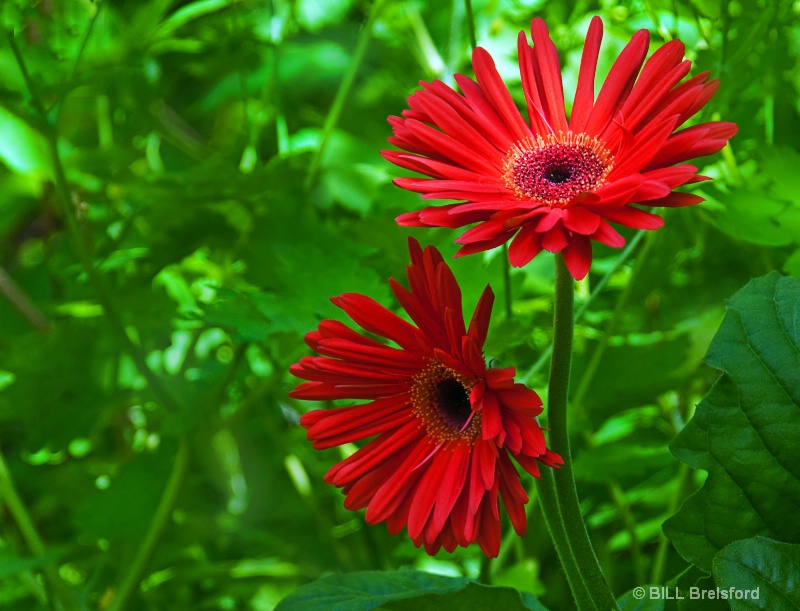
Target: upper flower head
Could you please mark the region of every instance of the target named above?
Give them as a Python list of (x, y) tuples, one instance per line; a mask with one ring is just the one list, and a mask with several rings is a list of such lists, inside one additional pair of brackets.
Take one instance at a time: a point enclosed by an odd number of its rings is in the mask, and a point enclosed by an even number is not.
[(562, 252), (571, 274), (578, 280), (587, 275), (591, 262), (591, 239), (619, 248), (625, 241), (608, 221), (634, 228), (655, 229), (664, 224), (661, 217), (631, 205), (673, 207), (697, 204), (704, 198), (672, 189), (705, 179), (694, 166), (682, 162), (719, 151), (738, 129), (728, 122), (705, 123), (675, 131), (709, 101), (719, 85), (706, 71), (681, 83), (692, 63), (683, 59), (685, 45), (676, 40), (666, 43), (644, 62), (650, 40), (647, 30), (638, 31), (614, 63), (596, 99), (594, 95), (595, 74), (602, 34), (602, 22), (597, 16), (591, 20), (583, 53), (571, 116), (567, 120), (558, 54), (542, 19), (531, 21), (532, 47), (521, 31), (518, 48), (521, 79), (529, 120), (521, 116), (486, 50), (477, 47), (472, 55), (476, 80), (456, 74), (461, 95), (440, 81), (421, 83), (424, 88), (408, 98), (410, 109), (390, 119), (394, 135), (388, 141), (404, 151), (382, 151), (387, 160), (431, 178), (399, 178), (394, 181), (400, 187), (422, 193), (424, 199), (452, 199), (464, 202), (432, 207), (397, 217), (401, 225), (456, 227), (479, 223), (459, 237), (461, 255), (487, 250), (512, 239), (508, 257), (514, 266), (523, 266), (542, 250)]
[(487, 369), (482, 354), (494, 296), (487, 285), (467, 328), (464, 323), (459, 285), (439, 252), (431, 246), (423, 251), (415, 240), (409, 240), (411, 263), (407, 268), (410, 292), (392, 279), (390, 283), (396, 297), (415, 324), (410, 324), (364, 295), (348, 293), (331, 300), (366, 331), (394, 342), (398, 347), (386, 346), (336, 321), (324, 321), (305, 337), (309, 346), (322, 356), (305, 357), (289, 369), (294, 375), (307, 381), (288, 394), (294, 398), (311, 400), (368, 399), (367, 404), (308, 412), (300, 418), (315, 448), (322, 449), (377, 436), (352, 455), (331, 468), (324, 480), (343, 489), (347, 509), (367, 508), (366, 521), (375, 523), (386, 520), (389, 531), (397, 534), (405, 525), (414, 543), (433, 555), (442, 546), (448, 551), (477, 542), (487, 555), (497, 557), (500, 543), (499, 493), (517, 533), (523, 534), (527, 525), (524, 506), (528, 499), (509, 454), (529, 473), (539, 476), (538, 462), (554, 467), (562, 460), (546, 448), (544, 435), (535, 418), (541, 411), (542, 402), (535, 392), (513, 382), (514, 368)]

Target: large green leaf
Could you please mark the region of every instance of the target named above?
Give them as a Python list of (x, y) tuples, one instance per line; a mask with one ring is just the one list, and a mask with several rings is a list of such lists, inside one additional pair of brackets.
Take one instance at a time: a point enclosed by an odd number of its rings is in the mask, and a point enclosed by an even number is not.
[(714, 555), (731, 542), (760, 535), (791, 543), (800, 543), (800, 468), (800, 366), (800, 280), (773, 273), (752, 281), (730, 300), (726, 316), (708, 351), (706, 362), (724, 373), (698, 407), (695, 415), (671, 445), (676, 457), (693, 467), (708, 471), (708, 480), (663, 527), (683, 556), (707, 572), (711, 572)]
[(287, 597), (276, 607), (276, 611), (369, 611), (375, 609), (390, 609), (394, 611), (429, 611), (471, 609), (476, 611), (493, 609), (541, 611), (545, 609), (532, 594), (520, 592), (511, 588), (485, 586), (463, 578), (448, 577), (410, 570), (402, 570), (391, 572), (367, 571), (325, 577), (300, 588)]
[(757, 537), (750, 539), (737, 541), (728, 545), (715, 556), (713, 562), (713, 574), (720, 590), (732, 588), (741, 592), (741, 599), (735, 591), (730, 603), (733, 610), (753, 608), (775, 610), (800, 609), (800, 545), (783, 543), (762, 537)]

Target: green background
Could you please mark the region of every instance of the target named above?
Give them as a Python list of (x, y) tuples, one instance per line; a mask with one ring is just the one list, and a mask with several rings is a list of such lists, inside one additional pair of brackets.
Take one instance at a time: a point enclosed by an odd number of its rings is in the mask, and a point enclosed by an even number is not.
[[(423, 205), (417, 195), (393, 187), (391, 178), (408, 174), (379, 157), (391, 132), (385, 117), (402, 112), (419, 79), (452, 81), (456, 71), (471, 75), (465, 2), (198, 0), (27, 2), (3, 2), (0, 56), (0, 445), (11, 479), (46, 550), (36, 550), (12, 509), (5, 475), (0, 518), (0, 607), (14, 609), (46, 608), (50, 582), (77, 608), (107, 609), (127, 586), (131, 609), (272, 609), (286, 595), (324, 575), (410, 568), (531, 592), (549, 609), (570, 609), (567, 585), (535, 502), (530, 504), (528, 535), (518, 540), (506, 522), (500, 558), (488, 562), (476, 547), (430, 558), (406, 540), (343, 509), (340, 491), (322, 484), (322, 476), (349, 448), (313, 452), (297, 416), (314, 406), (293, 400), (286, 394), (297, 382), (286, 369), (308, 352), (301, 338), (324, 318), (345, 319), (328, 298), (346, 291), (363, 293), (396, 310), (386, 279), (404, 280), (407, 235), (454, 254), (454, 230), (399, 228), (393, 218)], [(695, 120), (733, 120), (740, 131), (723, 153), (697, 163), (715, 181), (697, 186), (707, 203), (665, 213), (665, 228), (644, 234), (623, 230), (636, 247), (625, 253), (595, 244), (593, 272), (580, 284), (571, 419), (576, 477), (590, 534), (615, 595), (645, 584), (736, 584), (741, 559), (789, 562), (772, 582), (797, 604), (797, 528), (779, 527), (800, 511), (797, 470), (770, 474), (773, 491), (757, 511), (765, 526), (714, 508), (748, 493), (769, 461), (797, 465), (797, 386), (774, 400), (788, 411), (766, 453), (747, 452), (723, 406), (743, 402), (736, 389), (757, 382), (761, 396), (775, 387), (729, 348), (750, 340), (728, 321), (712, 346), (728, 300), (751, 279), (773, 271), (800, 276), (799, 8), (792, 2), (691, 0), (571, 2), (473, 0), (477, 40), (492, 53), (517, 102), (521, 103), (515, 39), (535, 15), (545, 18), (562, 59), (566, 95), (572, 97), (587, 21), (600, 14), (606, 27), (598, 72), (603, 76), (633, 31), (646, 27), (652, 34), (651, 51), (676, 36), (685, 42), (694, 73), (709, 70), (721, 89)], [(546, 399), (546, 367), (533, 367), (550, 346), (553, 260), (546, 252), (524, 268), (510, 270), (501, 249), (452, 261), (469, 313), (487, 282), (498, 296), (485, 356), (511, 367)], [(744, 318), (779, 303), (798, 310), (798, 285), (773, 275), (750, 286), (738, 302)], [(791, 368), (798, 328), (783, 351), (764, 361), (774, 373)], [(738, 525), (727, 537), (697, 541), (697, 522)], [(755, 320), (758, 333), (777, 333), (774, 320)], [(709, 434), (724, 446), (716, 450), (701, 443)], [(713, 384), (691, 427), (683, 428)], [(25, 83), (15, 49), (28, 70)]]

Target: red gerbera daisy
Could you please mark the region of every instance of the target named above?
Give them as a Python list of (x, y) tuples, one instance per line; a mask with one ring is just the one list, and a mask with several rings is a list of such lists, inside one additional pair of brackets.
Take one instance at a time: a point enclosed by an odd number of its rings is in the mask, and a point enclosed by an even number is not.
[(321, 356), (305, 357), (289, 369), (294, 375), (307, 381), (288, 394), (294, 398), (312, 400), (369, 399), (367, 404), (308, 412), (300, 420), (315, 448), (324, 449), (377, 435), (361, 449), (330, 469), (324, 480), (343, 489), (346, 509), (366, 509), (368, 523), (386, 522), (393, 535), (406, 526), (413, 543), (434, 555), (442, 546), (448, 551), (477, 541), (484, 553), (496, 558), (500, 544), (499, 493), (517, 533), (523, 535), (526, 527), (525, 503), (528, 499), (509, 454), (530, 474), (539, 476), (538, 462), (554, 467), (563, 461), (546, 447), (544, 435), (535, 418), (542, 410), (538, 394), (513, 381), (514, 367), (487, 369), (482, 353), (494, 297), (488, 285), (481, 296), (467, 329), (464, 323), (459, 285), (439, 252), (431, 246), (423, 250), (413, 238), (409, 242), (411, 263), (407, 268), (410, 292), (393, 279), (389, 281), (396, 298), (416, 325), (412, 325), (366, 296), (349, 292), (331, 300), (366, 331), (393, 341), (398, 347), (387, 346), (336, 321), (326, 320), (306, 336), (306, 343)]
[(644, 63), (650, 39), (647, 30), (637, 32), (615, 62), (596, 99), (594, 95), (595, 72), (602, 35), (602, 21), (596, 16), (591, 22), (584, 47), (571, 117), (567, 120), (558, 54), (542, 19), (532, 20), (532, 47), (520, 31), (518, 49), (522, 86), (528, 110), (528, 121), (523, 120), (487, 51), (477, 47), (472, 56), (477, 81), (456, 74), (461, 95), (440, 81), (421, 83), (423, 88), (408, 98), (410, 109), (390, 119), (394, 135), (389, 142), (406, 151), (382, 151), (389, 161), (432, 178), (398, 178), (393, 182), (400, 187), (423, 194), (424, 199), (454, 199), (464, 203), (434, 206), (398, 217), (399, 225), (457, 227), (479, 222), (456, 240), (463, 245), (457, 256), (491, 249), (513, 238), (508, 252), (511, 264), (521, 268), (541, 251), (562, 252), (571, 274), (578, 280), (587, 275), (591, 262), (591, 239), (619, 248), (625, 241), (608, 221), (634, 228), (657, 229), (663, 224), (662, 218), (630, 204), (660, 207), (688, 206), (704, 200), (697, 195), (672, 191), (677, 187), (706, 179), (687, 160), (719, 151), (738, 129), (732, 122), (710, 122), (675, 131), (710, 100), (719, 84), (705, 72), (680, 83), (690, 70), (691, 62), (683, 59), (685, 45), (676, 40), (664, 44)]

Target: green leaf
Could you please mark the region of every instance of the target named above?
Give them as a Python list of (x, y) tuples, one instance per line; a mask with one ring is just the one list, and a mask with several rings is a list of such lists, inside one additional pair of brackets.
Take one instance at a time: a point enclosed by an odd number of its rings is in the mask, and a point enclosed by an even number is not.
[(684, 557), (709, 573), (714, 555), (729, 543), (758, 535), (764, 535), (789, 543), (800, 543), (800, 522), (795, 518), (800, 512), (800, 409), (800, 280), (773, 273), (752, 281), (730, 300), (726, 316), (706, 355), (706, 363), (724, 372), (698, 407), (695, 415), (670, 446), (676, 457), (695, 468), (707, 470), (709, 475), (703, 487), (686, 501), (677, 514), (665, 523), (664, 530)]
[(762, 537), (737, 541), (728, 545), (715, 556), (713, 562), (713, 575), (719, 588), (723, 590), (730, 588), (740, 591), (750, 591), (750, 600), (733, 598), (729, 602), (733, 610), (754, 608), (775, 610), (800, 609), (800, 545), (783, 543)]
[(325, 577), (298, 589), (279, 603), (275, 611), (369, 611), (375, 609), (398, 611), (431, 611), (465, 609), (503, 609), (509, 611), (525, 610), (540, 611), (545, 609), (533, 595), (508, 588), (484, 586), (463, 578), (446, 577), (412, 570), (402, 570), (391, 572), (367, 571)]

